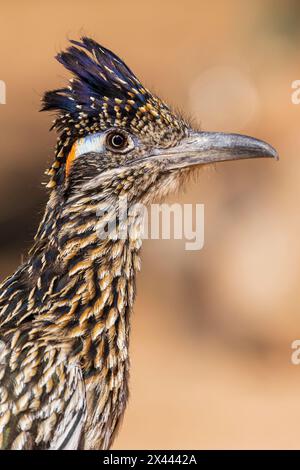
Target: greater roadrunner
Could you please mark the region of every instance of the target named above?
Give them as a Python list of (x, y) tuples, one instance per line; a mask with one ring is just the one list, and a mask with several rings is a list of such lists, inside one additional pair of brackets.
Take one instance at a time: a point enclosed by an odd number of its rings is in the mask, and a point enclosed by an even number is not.
[[(50, 170), (49, 200), (27, 261), (0, 286), (0, 447), (6, 449), (106, 449), (111, 446), (127, 402), (129, 363), (128, 348), (131, 313), (135, 295), (135, 276), (140, 266), (141, 237), (137, 236), (118, 237), (117, 233), (112, 236), (99, 237), (97, 226), (101, 217), (108, 223), (120, 197), (126, 196), (129, 204), (139, 203), (148, 204), (179, 187), (197, 167), (213, 162), (256, 157), (277, 157), (276, 151), (266, 143), (243, 135), (196, 131), (190, 124), (144, 87), (120, 58), (91, 39), (84, 37), (81, 42), (71, 41), (73, 45), (56, 57), (72, 74), (69, 86), (45, 93), (42, 110), (54, 110), (57, 114), (53, 126), (59, 133), (55, 160)], [(129, 220), (130, 228), (136, 233), (141, 220), (133, 215)], [(99, 203), (108, 208), (104, 216), (96, 215)]]

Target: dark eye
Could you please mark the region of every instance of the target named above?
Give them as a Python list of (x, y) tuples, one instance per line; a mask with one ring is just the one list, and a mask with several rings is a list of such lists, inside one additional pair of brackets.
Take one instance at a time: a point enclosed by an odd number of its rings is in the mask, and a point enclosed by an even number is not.
[(126, 134), (118, 131), (115, 131), (108, 134), (106, 140), (106, 144), (107, 148), (113, 151), (117, 152), (121, 152), (127, 149), (128, 148), (130, 143), (128, 138)]

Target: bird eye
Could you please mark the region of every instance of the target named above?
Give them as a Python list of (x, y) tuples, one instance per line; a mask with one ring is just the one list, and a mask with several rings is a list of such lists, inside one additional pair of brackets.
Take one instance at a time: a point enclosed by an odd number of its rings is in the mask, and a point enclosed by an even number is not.
[(124, 152), (125, 150), (129, 150), (130, 144), (129, 138), (128, 137), (125, 133), (118, 131), (113, 131), (108, 134), (106, 140), (106, 147), (110, 150), (114, 151), (115, 152)]

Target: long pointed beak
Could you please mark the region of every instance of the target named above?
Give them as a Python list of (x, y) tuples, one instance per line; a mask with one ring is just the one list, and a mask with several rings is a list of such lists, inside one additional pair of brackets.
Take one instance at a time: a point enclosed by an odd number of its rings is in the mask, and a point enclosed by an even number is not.
[(167, 149), (157, 149), (155, 154), (163, 158), (168, 169), (177, 169), (216, 162), (253, 158), (258, 158), (265, 157), (278, 159), (278, 153), (272, 146), (265, 142), (245, 135), (216, 132), (192, 132), (189, 136), (184, 139), (178, 146)]

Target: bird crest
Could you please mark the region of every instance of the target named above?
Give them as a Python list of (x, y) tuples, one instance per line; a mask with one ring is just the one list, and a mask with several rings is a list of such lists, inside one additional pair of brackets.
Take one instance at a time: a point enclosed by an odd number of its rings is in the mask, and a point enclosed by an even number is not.
[(101, 46), (91, 38), (83, 37), (80, 42), (71, 40), (72, 45), (65, 51), (58, 54), (55, 58), (73, 74), (68, 87), (46, 92), (43, 98), (42, 111), (55, 111), (57, 115), (52, 127), (58, 131), (59, 135), (54, 163), (48, 172), (51, 178), (48, 187), (55, 187), (60, 174), (75, 141), (90, 134), (101, 132), (112, 127), (123, 127), (134, 133), (141, 135), (153, 130), (164, 132), (170, 126), (179, 132), (182, 127), (182, 122), (171, 111), (167, 105), (143, 86), (138, 79), (122, 60), (109, 50)]

